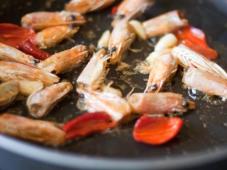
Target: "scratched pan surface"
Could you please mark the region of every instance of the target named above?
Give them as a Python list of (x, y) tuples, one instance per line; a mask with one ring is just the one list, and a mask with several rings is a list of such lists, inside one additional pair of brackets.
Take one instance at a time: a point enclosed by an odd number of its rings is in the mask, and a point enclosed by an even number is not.
[[(171, 168), (193, 166), (218, 160), (227, 156), (227, 104), (216, 100), (216, 102), (211, 104), (203, 99), (196, 99), (197, 109), (184, 115), (185, 124), (180, 134), (172, 141), (162, 146), (155, 147), (137, 143), (132, 139), (132, 132), (133, 122), (120, 128), (104, 134), (99, 134), (77, 141), (68, 144), (64, 147), (55, 149), (46, 147), (12, 138), (0, 136), (0, 147), (8, 150), (15, 154), (24, 156), (31, 161), (36, 160), (63, 167), (74, 168), (91, 168), (110, 169), (123, 168), (134, 169), (151, 168), (155, 169), (164, 168)], [(172, 9), (180, 9), (184, 10), (192, 25), (200, 28), (206, 32), (208, 36), (209, 43), (218, 50), (220, 56), (217, 62), (227, 70), (227, 60), (226, 56), (227, 50), (227, 18), (207, 0), (167, 0), (158, 3), (146, 12), (146, 14), (140, 19), (143, 20)], [(143, 91), (146, 82), (145, 80), (147, 76), (136, 74), (132, 71), (137, 62), (145, 58), (152, 49), (152, 42), (148, 43), (137, 40), (134, 44), (132, 48), (139, 49), (143, 51), (138, 53), (129, 52), (124, 60), (132, 66), (127, 72), (131, 76), (115, 71), (114, 67), (108, 76), (107, 81), (114, 80), (114, 86), (120, 88), (126, 94), (133, 86), (138, 91)], [(0, 11), (0, 22), (6, 22), (19, 23), (21, 16), (29, 12), (45, 10), (61, 10), (66, 1), (62, 0), (1, 0)], [(49, 52), (53, 53), (67, 49), (76, 44), (96, 45), (98, 39), (103, 31), (110, 28), (111, 16), (109, 15), (111, 9), (97, 13), (88, 14), (88, 23), (80, 29), (79, 33), (74, 36), (72, 40), (65, 41)], [(60, 102), (46, 119), (60, 122), (64, 122), (80, 114), (76, 107), (77, 95), (75, 91)], [(181, 93), (188, 97), (188, 90), (182, 89), (181, 78), (181, 74), (178, 72), (178, 78), (173, 79), (173, 83), (165, 89)], [(24, 101), (17, 101), (15, 104), (6, 110), (10, 112), (28, 116)], [(69, 73), (61, 76), (63, 79), (67, 79), (74, 82), (84, 65)]]

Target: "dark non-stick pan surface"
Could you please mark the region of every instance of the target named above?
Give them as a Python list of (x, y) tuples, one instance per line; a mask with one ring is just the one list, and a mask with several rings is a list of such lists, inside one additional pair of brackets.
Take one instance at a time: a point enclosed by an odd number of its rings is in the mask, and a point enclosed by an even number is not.
[[(227, 104), (217, 99), (208, 100), (201, 95), (196, 98), (197, 110), (186, 113), (183, 117), (185, 124), (180, 134), (172, 141), (162, 146), (155, 147), (137, 143), (132, 139), (132, 129), (134, 122), (104, 134), (99, 134), (67, 144), (65, 147), (54, 149), (37, 145), (26, 142), (21, 142), (16, 139), (2, 136), (0, 141), (1, 147), (25, 156), (59, 165), (71, 167), (92, 168), (92, 166), (105, 169), (126, 168), (135, 169), (152, 167), (156, 169), (161, 168), (189, 166), (212, 161), (227, 155)], [(217, 62), (227, 70), (227, 45), (227, 21), (226, 17), (219, 11), (207, 0), (163, 0), (157, 3), (145, 13), (145, 15), (139, 19), (144, 20), (170, 10), (175, 9), (180, 9), (185, 11), (187, 17), (192, 25), (205, 31), (208, 36), (209, 44), (219, 52), (220, 56)], [(106, 82), (114, 80), (114, 86), (121, 89), (126, 94), (134, 87), (137, 92), (142, 92), (145, 86), (147, 77), (132, 71), (138, 61), (144, 59), (153, 49), (153, 40), (149, 42), (144, 42), (138, 39), (132, 46), (133, 49), (142, 49), (142, 51), (137, 53), (131, 51), (125, 56), (124, 61), (132, 66), (126, 72), (117, 72), (115, 67), (112, 67)], [(65, 41), (54, 48), (48, 51), (52, 53), (67, 49), (77, 44), (95, 45), (102, 32), (111, 28), (110, 23), (112, 19), (110, 14), (111, 8), (100, 12), (94, 13), (87, 15), (88, 23), (81, 27), (80, 31), (70, 40)], [(9, 22), (19, 24), (21, 16), (29, 12), (46, 10), (47, 11), (63, 10), (63, 6), (66, 1), (62, 0), (1, 0), (0, 9), (0, 22)], [(45, 120), (53, 120), (62, 123), (67, 121), (80, 114), (76, 108), (77, 95), (75, 91), (59, 103)], [(182, 93), (187, 99), (189, 91), (182, 88), (181, 79), (182, 75), (180, 71), (171, 84), (167, 86), (166, 90)], [(18, 101), (6, 111), (13, 113), (20, 114), (24, 116), (28, 116), (24, 101)], [(74, 83), (85, 64), (68, 74), (61, 75), (62, 78), (70, 80)], [(93, 165), (94, 161), (98, 163)]]

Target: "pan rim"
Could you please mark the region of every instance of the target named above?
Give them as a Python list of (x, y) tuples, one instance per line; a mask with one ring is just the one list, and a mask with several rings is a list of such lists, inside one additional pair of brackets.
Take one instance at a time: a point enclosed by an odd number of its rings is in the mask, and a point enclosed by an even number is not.
[(153, 158), (141, 160), (137, 159), (117, 158), (108, 158), (87, 156), (76, 154), (68, 153), (63, 151), (50, 149), (39, 146), (22, 141), (16, 139), (8, 136), (0, 135), (0, 148), (24, 157), (37, 161), (54, 165), (58, 166), (62, 166), (67, 168), (71, 168), (94, 169), (94, 164), (96, 169), (106, 170), (125, 169), (135, 170), (142, 169), (152, 169), (157, 170), (186, 168), (190, 167), (191, 168), (202, 165), (222, 160), (227, 158), (227, 147), (220, 147), (216, 149), (211, 152), (200, 151), (191, 153), (185, 156), (178, 155), (171, 157), (167, 159), (162, 157), (158, 158)]
[(90, 169), (94, 169), (94, 164), (96, 167), (96, 169), (104, 170), (125, 169), (135, 170), (140, 169), (150, 169), (159, 170), (170, 169), (187, 168), (191, 168), (214, 162), (224, 160), (227, 156), (227, 148), (223, 147), (218, 148), (211, 152), (207, 152), (201, 151), (182, 156), (180, 155), (174, 156), (170, 158), (165, 158), (165, 160), (162, 158), (157, 158), (138, 160), (140, 159), (114, 158), (108, 158), (87, 156), (76, 154), (74, 154), (62, 151), (45, 148), (21, 141), (8, 136), (0, 135), (0, 148), (23, 157), (37, 161), (67, 168), (75, 168)]

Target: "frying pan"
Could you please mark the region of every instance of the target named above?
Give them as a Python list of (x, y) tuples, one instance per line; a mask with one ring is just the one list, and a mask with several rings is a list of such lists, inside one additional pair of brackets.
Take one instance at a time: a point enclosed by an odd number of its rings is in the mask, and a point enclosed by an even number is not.
[[(69, 143), (65, 146), (60, 148), (52, 148), (9, 137), (2, 135), (0, 137), (0, 167), (4, 170), (19, 169), (56, 169), (117, 169), (163, 169), (192, 168), (223, 160), (227, 157), (227, 104), (217, 99), (212, 99), (212, 104), (203, 98), (197, 95), (197, 110), (186, 113), (183, 117), (185, 124), (181, 132), (173, 141), (161, 146), (155, 147), (137, 143), (133, 139), (131, 134), (134, 121), (119, 128), (107, 133), (94, 135), (90, 137)], [(208, 36), (209, 44), (219, 52), (220, 56), (217, 61), (223, 68), (227, 69), (227, 60), (225, 57), (227, 50), (226, 46), (227, 40), (226, 18), (222, 10), (213, 4), (214, 1), (202, 0), (163, 0), (158, 2), (145, 13), (140, 19), (144, 20), (170, 10), (175, 9), (181, 9), (185, 11), (188, 19), (193, 26), (200, 28), (205, 31)], [(143, 60), (153, 49), (152, 42), (144, 42), (138, 39), (131, 47), (135, 49), (142, 49), (142, 51), (137, 53), (130, 51), (123, 60), (132, 66), (128, 71), (130, 76), (116, 71), (115, 67), (112, 67), (106, 81), (114, 81), (114, 87), (120, 88), (126, 95), (134, 86), (136, 91), (142, 91), (145, 86), (145, 79), (148, 77), (132, 72), (133, 68), (139, 60)], [(89, 14), (87, 16), (89, 22), (81, 27), (80, 31), (70, 40), (65, 41), (54, 48), (49, 50), (50, 53), (61, 51), (80, 43), (88, 45), (95, 45), (101, 34), (105, 30), (110, 28), (111, 17), (110, 8), (100, 12)], [(29, 12), (36, 11), (46, 10), (50, 11), (61, 10), (66, 1), (62, 0), (1, 0), (0, 11), (0, 21), (19, 24), (21, 16)], [(60, 122), (65, 122), (80, 114), (76, 107), (77, 94), (75, 90), (61, 102), (55, 108), (45, 119)], [(166, 90), (182, 93), (187, 99), (189, 91), (182, 88), (181, 79), (182, 76), (180, 71), (172, 83), (165, 88)], [(22, 115), (28, 116), (24, 101), (18, 101), (5, 111)], [(72, 80), (73, 84), (84, 66), (84, 64), (70, 73), (61, 75), (62, 79)], [(221, 2), (221, 0), (215, 2)]]

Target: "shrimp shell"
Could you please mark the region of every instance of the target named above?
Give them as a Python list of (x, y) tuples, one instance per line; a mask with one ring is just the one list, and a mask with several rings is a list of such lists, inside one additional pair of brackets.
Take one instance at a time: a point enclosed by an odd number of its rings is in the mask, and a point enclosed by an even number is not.
[(46, 116), (54, 107), (63, 97), (71, 91), (73, 87), (72, 87), (71, 83), (67, 82), (61, 82), (47, 87), (42, 90), (36, 92), (29, 96), (26, 103), (30, 114), (32, 116), (35, 118), (40, 118)]
[(205, 57), (198, 53), (192, 50), (186, 46), (182, 44), (181, 44), (176, 47), (172, 49), (172, 54), (178, 61), (182, 66), (187, 68), (192, 66), (204, 71), (206, 71), (221, 77), (225, 79), (227, 79), (227, 74), (224, 69), (223, 69), (217, 64), (211, 61)]
[(145, 12), (146, 8), (147, 9), (154, 4), (155, 1), (153, 0), (123, 0), (119, 6), (117, 10), (115, 18), (112, 24), (113, 26), (119, 20), (123, 18), (127, 20), (130, 20), (137, 17)]
[(159, 92), (162, 88), (165, 82), (169, 80), (177, 70), (177, 65), (178, 67), (176, 60), (171, 54), (169, 50), (163, 52), (159, 52), (159, 55), (156, 56), (150, 64), (150, 68), (151, 68), (148, 81), (147, 84), (147, 88), (146, 86), (145, 92)]
[(78, 45), (72, 48), (55, 54), (46, 59), (47, 60), (42, 61), (37, 65), (39, 68), (48, 72), (53, 72), (57, 74), (64, 73), (68, 71), (70, 71), (76, 67), (81, 63), (87, 58), (89, 53), (86, 46), (82, 45)]
[(60, 130), (59, 125), (56, 124), (51, 122), (39, 120), (34, 120), (20, 116), (11, 114), (9, 113), (5, 113), (1, 115), (0, 116), (0, 133), (1, 133), (13, 136), (20, 138), (29, 140), (48, 145), (55, 146), (63, 145), (65, 142), (65, 133), (61, 128)]
[(108, 73), (107, 64), (108, 64), (107, 61), (109, 58), (107, 54), (106, 56), (106, 50), (102, 49), (101, 48), (98, 52), (94, 53), (92, 57), (88, 63), (79, 76), (77, 80), (78, 87), (79, 86), (85, 86), (86, 88), (90, 88), (94, 90), (100, 88), (103, 83), (104, 83), (104, 79), (107, 73)]
[(72, 0), (65, 5), (65, 10), (68, 11), (74, 11), (79, 13), (84, 14), (88, 12), (90, 12), (98, 10), (105, 8), (109, 6), (115, 2), (115, 0)]
[(39, 61), (33, 57), (34, 56), (28, 55), (13, 47), (6, 45), (2, 43), (0, 43), (0, 60), (8, 61), (12, 61), (25, 64), (28, 65), (33, 66)]
[(177, 45), (178, 44), (178, 40), (176, 36), (174, 34), (170, 33), (167, 34), (161, 37), (157, 44), (155, 45), (155, 49), (153, 50), (158, 51), (163, 51), (167, 49), (171, 49)]
[(77, 89), (79, 94), (82, 94), (84, 97), (84, 101), (86, 110), (93, 112), (99, 111), (104, 112), (110, 115), (114, 121), (115, 120), (117, 122), (124, 120), (130, 116), (131, 114), (131, 108), (127, 101), (123, 98), (119, 96), (115, 93), (113, 93), (102, 91), (96, 91), (80, 89)]
[(100, 48), (108, 48), (109, 38), (110, 40), (110, 35), (111, 35), (109, 30), (106, 30), (102, 35), (98, 42), (97, 47)]
[(0, 107), (1, 109), (6, 107), (12, 103), (15, 99), (19, 92), (19, 88), (18, 83), (17, 81), (10, 81), (0, 84)]
[(126, 52), (133, 42), (135, 38), (135, 34), (132, 28), (129, 24), (127, 20), (122, 20), (118, 22), (113, 29), (112, 33), (111, 34), (108, 47), (109, 47), (109, 49), (112, 53), (112, 55), (110, 59), (111, 64), (115, 64), (120, 62), (125, 52)]
[[(133, 110), (133, 112), (143, 114), (163, 114), (179, 112), (180, 113), (186, 112), (187, 110), (186, 105), (187, 107), (187, 103), (184, 99), (182, 95), (174, 93), (164, 92), (166, 93), (135, 93), (130, 96), (128, 100)], [(191, 104), (193, 103), (188, 103)]]
[(14, 62), (0, 61), (0, 79), (1, 81), (20, 80), (40, 81), (41, 81), (45, 84), (43, 85), (50, 85), (59, 81), (59, 77), (58, 77), (55, 75), (45, 71), (41, 70), (37, 68)]
[(81, 14), (74, 12), (63, 11), (59, 12), (49, 12), (42, 11), (38, 12), (34, 12), (27, 14), (26, 15), (22, 17), (21, 22), (23, 27), (35, 29), (33, 30), (41, 30), (50, 27), (64, 25), (69, 25), (74, 24), (81, 25), (85, 23), (86, 21), (84, 17)]
[(177, 41), (178, 41), (175, 35), (171, 34), (167, 34), (163, 36), (159, 39), (159, 40), (155, 46), (154, 51), (155, 52), (150, 53), (148, 57), (146, 58), (146, 62), (151, 65), (155, 61), (152, 61), (157, 59), (155, 58), (158, 58), (161, 54), (166, 52), (170, 50), (177, 45)]
[(77, 31), (78, 33), (79, 27), (72, 28), (74, 27), (71, 26), (54, 26), (56, 27), (51, 27), (44, 29), (36, 34), (34, 42), (40, 47), (38, 48), (45, 49), (50, 48), (55, 46), (55, 45), (59, 43), (65, 39), (72, 37)]
[(182, 17), (181, 13), (179, 11), (175, 10), (176, 11), (171, 11), (156, 17), (146, 21), (142, 23), (143, 27), (145, 30), (147, 37), (150, 38), (156, 36), (162, 35), (163, 34), (172, 32), (183, 27), (188, 25), (188, 20)]
[(209, 95), (215, 95), (227, 98), (227, 80), (215, 75), (208, 72), (199, 70), (195, 68), (191, 67), (184, 73), (183, 82), (184, 84), (190, 88), (193, 88), (201, 91)]
[(146, 40), (147, 38), (147, 36), (143, 27), (141, 23), (142, 22), (140, 22), (136, 20), (131, 20), (129, 23), (130, 25), (133, 29), (136, 35), (143, 40)]
[(19, 90), (20, 94), (22, 94), (24, 96), (28, 96), (35, 92), (44, 88), (44, 86), (42, 82), (40, 81), (32, 81), (24, 80), (20, 80), (19, 82), (18, 80), (19, 86)]

